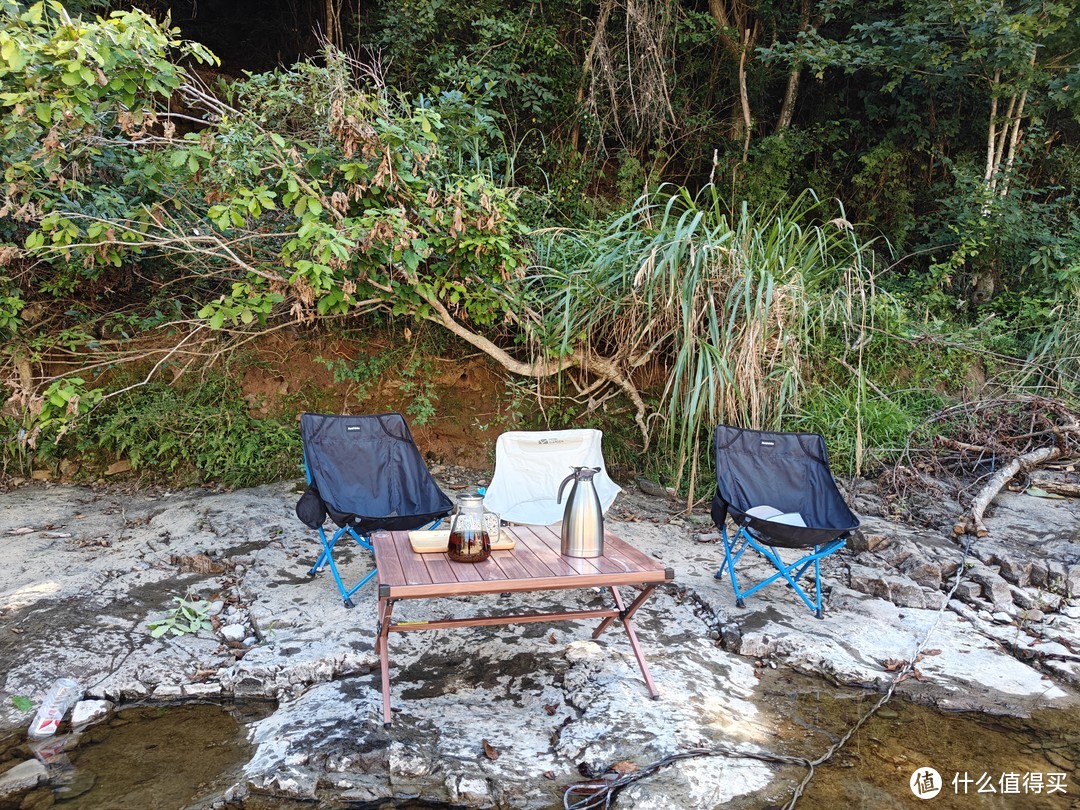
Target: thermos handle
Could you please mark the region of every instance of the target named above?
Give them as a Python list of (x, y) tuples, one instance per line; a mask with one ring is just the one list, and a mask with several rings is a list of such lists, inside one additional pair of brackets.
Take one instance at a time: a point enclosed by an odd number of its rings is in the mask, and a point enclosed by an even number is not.
[(573, 467), (574, 471), (561, 482), (558, 493), (557, 504), (561, 504), (562, 495), (566, 484), (572, 480), (576, 480), (578, 474), (581, 468), (579, 467)]

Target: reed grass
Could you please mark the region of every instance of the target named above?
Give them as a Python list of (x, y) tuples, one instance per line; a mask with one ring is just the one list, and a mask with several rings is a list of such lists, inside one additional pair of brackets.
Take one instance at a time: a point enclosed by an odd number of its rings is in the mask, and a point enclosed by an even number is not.
[(574, 245), (546, 245), (546, 269), (535, 274), (534, 291), (544, 323), (540, 333), (547, 350), (562, 354), (582, 345), (615, 360), (632, 375), (659, 368), (649, 442), (668, 461), (677, 487), (694, 493), (699, 462), (714, 425), (722, 423), (762, 429), (779, 429), (787, 416), (798, 409), (808, 367), (827, 334), (841, 333), (856, 353), (873, 312), (874, 284), (864, 250), (842, 212), (808, 192), (789, 203), (769, 209), (729, 211), (713, 186), (693, 196), (686, 189), (666, 187), (638, 199), (631, 209), (598, 233), (560, 232), (554, 240), (574, 240)]

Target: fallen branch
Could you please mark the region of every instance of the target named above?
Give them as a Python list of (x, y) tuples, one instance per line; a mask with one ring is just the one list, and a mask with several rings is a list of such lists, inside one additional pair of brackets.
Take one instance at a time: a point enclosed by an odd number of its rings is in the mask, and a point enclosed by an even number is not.
[(934, 445), (966, 452), (974, 452), (982, 454), (992, 455), (994, 451), (990, 448), (985, 446), (977, 445), (941, 436), (938, 436), (934, 438)]
[(1068, 497), (1080, 497), (1080, 484), (1064, 482), (1053, 480), (1031, 480), (1031, 486), (1041, 489), (1048, 493)]
[(1042, 448), (1018, 457), (1003, 467), (994, 475), (973, 500), (970, 512), (955, 525), (953, 529), (955, 536), (973, 532), (978, 537), (984, 537), (990, 534), (983, 521), (983, 514), (993, 499), (1008, 482), (1018, 474), (1034, 468), (1040, 464), (1058, 458), (1061, 454), (1061, 449), (1057, 446)]

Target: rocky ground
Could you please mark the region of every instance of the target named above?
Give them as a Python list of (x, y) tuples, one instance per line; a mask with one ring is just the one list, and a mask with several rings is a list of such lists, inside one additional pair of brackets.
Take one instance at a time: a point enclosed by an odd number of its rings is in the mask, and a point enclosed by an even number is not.
[[(13, 696), (39, 701), (56, 675), (71, 674), (87, 689), (78, 720), (89, 723), (124, 703), (262, 697), (279, 700), (277, 711), (249, 726), (254, 753), (222, 804), (273, 795), (339, 806), (403, 797), (475, 807), (542, 808), (561, 806), (565, 786), (611, 769), (623, 773), (692, 748), (722, 747), (759, 756), (682, 760), (620, 792), (619, 808), (712, 807), (743, 797), (783, 799), (801, 773), (768, 758), (777, 749), (775, 709), (762, 699), (762, 671), (777, 665), (881, 693), (893, 684), (903, 662), (920, 653), (914, 669), (896, 689), (904, 697), (944, 709), (1017, 715), (1075, 706), (1080, 668), (1080, 503), (1004, 492), (988, 516), (992, 535), (965, 545), (946, 531), (954, 512), (941, 498), (934, 503), (941, 529), (918, 528), (885, 521), (872, 485), (859, 483), (848, 495), (865, 522), (859, 536), (823, 566), (828, 595), (825, 620), (817, 620), (781, 586), (770, 586), (738, 609), (729, 583), (713, 578), (723, 554), (705, 509), (686, 515), (674, 501), (634, 489), (621, 494), (607, 517), (610, 529), (674, 569), (677, 577), (640, 611), (636, 624), (662, 698), (651, 702), (624, 634), (611, 631), (593, 643), (590, 622), (539, 624), (400, 634), (390, 640), (395, 724), (383, 729), (374, 636), (375, 596), (369, 584), (345, 610), (328, 576), (305, 576), (318, 545), (295, 517), (296, 485), (289, 483), (231, 492), (203, 488), (175, 492), (28, 484), (0, 494), (0, 729), (24, 729), (31, 716)], [(421, 620), (510, 600), (528, 609), (587, 604), (600, 594), (567, 592), (542, 598), (492, 597), (463, 604), (417, 603), (398, 619)], [(16, 756), (0, 767), (0, 805), (43, 794), (46, 771)], [(150, 630), (186, 595), (209, 602), (209, 630), (154, 638)], [(449, 493), (476, 482), (467, 471), (443, 467), (434, 472)], [(339, 559), (356, 579), (371, 566), (369, 554), (349, 548)]]

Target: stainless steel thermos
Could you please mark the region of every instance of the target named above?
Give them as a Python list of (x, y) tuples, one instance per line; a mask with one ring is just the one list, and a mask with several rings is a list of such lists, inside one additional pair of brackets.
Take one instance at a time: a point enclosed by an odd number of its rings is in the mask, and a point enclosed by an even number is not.
[(572, 473), (563, 480), (559, 488), (557, 503), (561, 503), (564, 488), (568, 482), (573, 482), (564, 511), (561, 530), (561, 553), (566, 556), (584, 558), (603, 556), (604, 536), (603, 510), (593, 482), (593, 476), (602, 470), (598, 467), (575, 467)]

